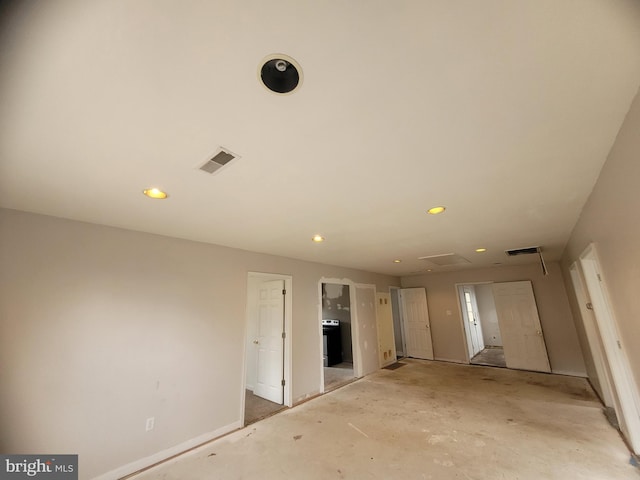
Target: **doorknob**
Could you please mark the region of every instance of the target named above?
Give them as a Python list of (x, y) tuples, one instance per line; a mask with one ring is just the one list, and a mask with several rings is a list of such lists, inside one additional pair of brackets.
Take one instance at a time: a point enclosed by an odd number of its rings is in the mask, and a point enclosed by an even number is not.
[(259, 344), (258, 340), (254, 340), (253, 343), (257, 345), (258, 344)]

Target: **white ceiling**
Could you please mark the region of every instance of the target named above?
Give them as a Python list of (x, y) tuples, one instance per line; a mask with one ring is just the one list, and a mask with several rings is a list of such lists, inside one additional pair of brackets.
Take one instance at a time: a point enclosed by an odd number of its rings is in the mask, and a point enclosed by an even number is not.
[[(0, 206), (389, 274), (410, 274), (430, 267), (420, 256), (457, 252), (477, 266), (532, 261), (536, 258), (507, 259), (504, 249), (542, 245), (549, 260), (558, 259), (640, 84), (640, 2), (635, 0), (551, 0), (237, 1), (190, 0), (24, 1), (4, 4), (0, 37)], [(305, 80), (291, 96), (271, 93), (257, 80), (262, 58), (275, 52), (290, 55), (301, 64)], [(243, 157), (212, 177), (197, 170), (221, 145)], [(171, 198), (156, 202), (140, 192), (151, 185), (167, 189)], [(424, 211), (434, 205), (446, 205), (446, 213), (433, 217)], [(316, 232), (327, 237), (323, 245), (310, 242)], [(485, 254), (474, 253), (476, 247), (487, 247)]]

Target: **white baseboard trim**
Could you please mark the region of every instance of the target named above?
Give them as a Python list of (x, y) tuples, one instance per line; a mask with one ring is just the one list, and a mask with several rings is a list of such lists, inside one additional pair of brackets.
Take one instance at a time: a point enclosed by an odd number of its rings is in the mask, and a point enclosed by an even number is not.
[(168, 449), (163, 450), (152, 455), (135, 461), (93, 478), (92, 480), (112, 480), (121, 478), (151, 466), (192, 449), (242, 427), (240, 420), (217, 429), (211, 432), (206, 433), (175, 446)]
[(587, 374), (584, 372), (579, 372), (563, 370), (552, 370), (553, 375), (554, 374), (570, 376), (585, 378), (587, 378)]
[(433, 360), (440, 361), (453, 363), (464, 364), (469, 364), (466, 361), (458, 359), (453, 359), (438, 357), (437, 357)]
[(296, 398), (293, 403), (294, 406), (307, 400), (315, 397), (322, 394), (319, 390), (317, 390)]

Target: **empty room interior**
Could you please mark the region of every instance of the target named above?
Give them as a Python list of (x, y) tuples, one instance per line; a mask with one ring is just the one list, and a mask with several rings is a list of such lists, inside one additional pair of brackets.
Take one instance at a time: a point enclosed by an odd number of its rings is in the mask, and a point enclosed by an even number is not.
[(138, 1), (3, 1), (0, 14), (0, 455), (78, 454), (78, 479), (298, 478), (637, 479), (640, 448), (640, 350), (632, 345), (640, 336), (640, 187), (640, 2), (632, 0), (576, 1), (430, 0), (323, 2)]

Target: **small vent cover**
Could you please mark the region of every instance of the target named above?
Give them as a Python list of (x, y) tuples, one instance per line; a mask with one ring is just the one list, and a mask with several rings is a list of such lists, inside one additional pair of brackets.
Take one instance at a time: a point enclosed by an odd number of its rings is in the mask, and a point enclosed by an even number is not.
[(535, 254), (539, 253), (540, 249), (540, 247), (526, 247), (528, 248), (524, 248), (509, 250), (505, 251), (508, 256), (515, 256), (529, 254)]
[(228, 164), (235, 159), (239, 157), (226, 149), (220, 147), (217, 152), (212, 158), (199, 167), (199, 169), (207, 173), (212, 174)]

